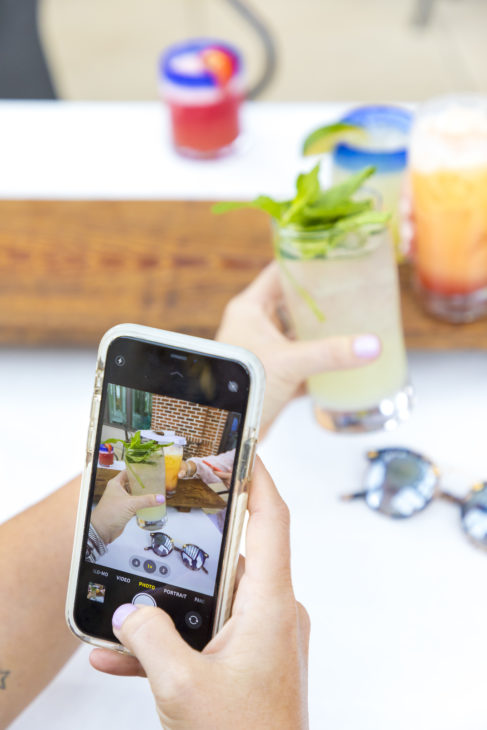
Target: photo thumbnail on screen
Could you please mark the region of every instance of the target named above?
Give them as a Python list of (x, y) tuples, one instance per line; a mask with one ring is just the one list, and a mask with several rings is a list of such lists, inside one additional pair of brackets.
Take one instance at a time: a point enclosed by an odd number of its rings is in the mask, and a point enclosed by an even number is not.
[(92, 501), (91, 526), (85, 548), (86, 562), (142, 577), (148, 580), (213, 596), (215, 589), (241, 416), (237, 413), (172, 397), (155, 394), (109, 383), (97, 459), (96, 478)]

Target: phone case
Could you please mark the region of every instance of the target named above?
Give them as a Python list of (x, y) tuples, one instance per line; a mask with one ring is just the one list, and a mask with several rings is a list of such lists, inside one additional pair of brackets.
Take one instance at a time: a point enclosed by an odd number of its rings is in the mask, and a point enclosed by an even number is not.
[(241, 536), (247, 504), (247, 486), (254, 460), (263, 401), (265, 382), (264, 368), (256, 356), (243, 348), (200, 338), (133, 324), (119, 324), (105, 333), (99, 345), (87, 440), (85, 465), (82, 478), (66, 604), (66, 620), (70, 629), (78, 638), (93, 645), (126, 653), (130, 652), (119, 644), (88, 635), (79, 629), (74, 619), (74, 612), (77, 582), (92, 473), (96, 465), (94, 457), (97, 426), (100, 412), (102, 389), (108, 349), (112, 341), (120, 337), (129, 337), (159, 344), (164, 344), (199, 353), (223, 357), (237, 361), (246, 367), (250, 376), (250, 385), (247, 410), (244, 417), (241, 447), (236, 466), (236, 476), (233, 496), (229, 510), (227, 538), (222, 561), (222, 568), (216, 601), (212, 637), (216, 634), (230, 616)]

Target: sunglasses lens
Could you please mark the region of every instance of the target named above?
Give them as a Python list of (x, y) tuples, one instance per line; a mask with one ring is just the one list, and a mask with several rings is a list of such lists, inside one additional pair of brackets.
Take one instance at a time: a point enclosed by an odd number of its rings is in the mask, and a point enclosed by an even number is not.
[(155, 533), (152, 537), (152, 549), (158, 556), (163, 557), (167, 556), (172, 551), (173, 547), (172, 541), (170, 537), (164, 533)]
[(194, 545), (186, 545), (180, 554), (185, 565), (192, 570), (200, 570), (203, 566), (205, 562), (206, 558), (205, 554), (201, 549)]
[(364, 485), (366, 492), (365, 499), (369, 507), (392, 517), (404, 518), (409, 517), (425, 508), (433, 498), (437, 480), (433, 465), (421, 455), (406, 449), (383, 449), (370, 458), (370, 463), (365, 476)]
[(468, 535), (476, 542), (487, 547), (487, 483), (483, 483), (481, 488), (471, 492), (462, 507), (462, 522), (463, 528)]

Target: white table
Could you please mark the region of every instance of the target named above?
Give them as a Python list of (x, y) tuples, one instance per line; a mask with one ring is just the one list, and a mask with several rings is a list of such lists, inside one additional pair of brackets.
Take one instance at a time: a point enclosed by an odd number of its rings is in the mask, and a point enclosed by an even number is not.
[(315, 127), (338, 118), (349, 105), (342, 104), (248, 104), (244, 111), (243, 124), (244, 133), (238, 153), (219, 160), (195, 162), (178, 156), (172, 149), (169, 139), (168, 117), (162, 104), (155, 102), (126, 103), (52, 102), (0, 102), (0, 198), (177, 199), (247, 199), (263, 192), (271, 195), (286, 197), (292, 193), (297, 172), (312, 167), (314, 160), (301, 158), (300, 149), (305, 135)]
[[(297, 597), (308, 607), (312, 621), (310, 672), (310, 708), (313, 730), (413, 730), (483, 730), (485, 723), (484, 691), (487, 638), (484, 616), (487, 602), (486, 555), (472, 547), (461, 533), (457, 508), (439, 502), (407, 522), (390, 521), (368, 510), (363, 502), (341, 503), (336, 496), (359, 485), (364, 463), (363, 454), (368, 448), (391, 444), (407, 445), (425, 452), (446, 469), (446, 483), (459, 491), (487, 473), (483, 436), (487, 402), (486, 375), (487, 355), (483, 353), (414, 353), (409, 358), (419, 401), (412, 420), (394, 433), (346, 437), (326, 433), (313, 422), (306, 397), (288, 406), (260, 450), (291, 509), (294, 583)], [(3, 491), (2, 518), (43, 496), (80, 469), (95, 353), (14, 351), (0, 359), (0, 401), (2, 405), (3, 429), (0, 450), (4, 484), (14, 485), (16, 459), (23, 459), (28, 477), (25, 484)], [(141, 680), (117, 679), (96, 674), (87, 664), (88, 648), (82, 647), (49, 687), (12, 726), (12, 730), (46, 727), (52, 730), (106, 730), (108, 726), (123, 730), (159, 728), (146, 685)], [(29, 443), (30, 459), (25, 458), (24, 443)], [(52, 448), (52, 434), (56, 434), (57, 447)]]
[[(484, 617), (487, 603), (486, 555), (473, 548), (461, 533), (457, 508), (439, 502), (407, 522), (394, 522), (369, 511), (363, 502), (341, 503), (336, 496), (359, 486), (366, 449), (389, 444), (407, 445), (424, 452), (444, 467), (446, 484), (461, 493), (470, 483), (487, 476), (484, 436), (487, 407), (487, 354), (474, 352), (414, 353), (409, 357), (419, 402), (411, 421), (394, 433), (344, 437), (328, 434), (314, 424), (307, 398), (287, 407), (260, 451), (291, 508), (294, 583), (297, 595), (311, 614), (310, 699), (311, 728), (319, 730), (485, 730), (485, 664), (487, 633)], [(247, 153), (214, 163), (190, 163), (174, 156), (162, 133), (167, 123), (159, 104), (5, 104), (0, 104), (0, 197), (177, 198), (251, 197), (261, 191), (284, 196), (290, 193), (295, 172), (308, 166), (298, 158), (300, 140), (311, 127), (336, 118), (345, 105), (255, 105), (246, 109)], [(14, 350), (0, 354), (0, 399), (2, 415), (0, 450), (4, 488), (0, 505), (0, 519), (4, 519), (39, 499), (76, 473), (82, 464), (94, 363), (94, 351)], [(34, 727), (58, 730), (159, 729), (145, 681), (99, 675), (87, 663), (88, 648), (82, 646), (55, 680), (12, 725), (10, 730), (30, 730)], [(15, 483), (17, 459), (22, 459), (26, 481), (21, 486)]]

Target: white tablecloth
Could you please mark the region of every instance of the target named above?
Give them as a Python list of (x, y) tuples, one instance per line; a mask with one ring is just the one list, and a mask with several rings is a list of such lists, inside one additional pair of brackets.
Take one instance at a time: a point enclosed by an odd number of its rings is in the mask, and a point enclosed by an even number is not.
[(314, 159), (302, 159), (300, 152), (304, 136), (315, 127), (337, 120), (350, 105), (330, 103), (325, 104), (251, 103), (246, 105), (243, 116), (243, 135), (236, 153), (220, 160), (195, 162), (178, 156), (171, 147), (167, 109), (159, 102), (0, 102), (0, 198), (16, 198), (191, 199), (247, 199), (262, 193), (286, 198), (293, 194), (296, 172), (312, 167)]
[[(395, 444), (406, 445), (424, 452), (445, 468), (445, 484), (460, 492), (479, 478), (487, 478), (484, 431), (487, 408), (487, 355), (483, 353), (414, 353), (409, 357), (419, 402), (410, 422), (393, 433), (346, 437), (326, 433), (314, 423), (307, 398), (296, 401), (285, 410), (260, 450), (292, 511), (293, 571), (296, 595), (308, 608), (312, 621), (310, 669), (310, 709), (312, 730), (485, 730), (485, 661), (487, 641), (485, 622), (487, 556), (470, 545), (460, 530), (458, 508), (446, 503), (432, 504), (424, 513), (399, 523), (369, 511), (363, 502), (341, 503), (336, 496), (359, 485), (367, 448)], [(17, 351), (0, 356), (0, 401), (2, 405), (2, 433), (0, 453), (5, 488), (0, 506), (2, 519), (25, 507), (77, 472), (82, 462), (95, 353), (80, 351)], [(99, 676), (87, 663), (88, 648), (82, 646), (56, 679), (13, 724), (10, 730), (31, 730), (36, 727), (58, 730), (155, 729), (159, 727), (145, 680)], [(16, 484), (16, 461), (22, 459), (26, 483)]]

